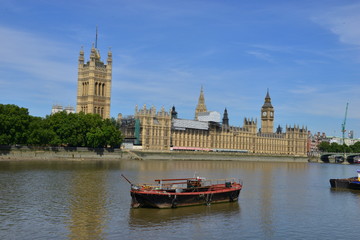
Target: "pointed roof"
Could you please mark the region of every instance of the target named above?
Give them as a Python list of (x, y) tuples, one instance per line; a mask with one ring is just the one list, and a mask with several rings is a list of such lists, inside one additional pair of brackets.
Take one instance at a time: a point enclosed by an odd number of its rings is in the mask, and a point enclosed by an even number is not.
[(228, 119), (228, 115), (227, 108), (225, 108), (223, 116), (223, 119)]
[(272, 103), (271, 105), (271, 100), (269, 92), (269, 89), (267, 89), (267, 93), (265, 99), (265, 101), (262, 107), (265, 108), (273, 108)]
[(266, 98), (270, 98), (269, 91), (269, 87), (267, 90)]
[(201, 106), (205, 108), (206, 109), (204, 94), (203, 90), (203, 86), (201, 86), (201, 90), (198, 102), (198, 107)]
[(222, 121), (223, 125), (227, 125), (228, 126), (229, 125), (229, 121), (227, 109), (225, 108)]
[(198, 113), (201, 112), (207, 112), (207, 109), (205, 104), (205, 100), (204, 96), (203, 87), (201, 86), (200, 96), (199, 97), (197, 106), (195, 112), (195, 119), (197, 119)]
[(171, 111), (171, 117), (173, 118), (177, 118), (177, 113), (175, 109), (175, 108), (174, 104)]

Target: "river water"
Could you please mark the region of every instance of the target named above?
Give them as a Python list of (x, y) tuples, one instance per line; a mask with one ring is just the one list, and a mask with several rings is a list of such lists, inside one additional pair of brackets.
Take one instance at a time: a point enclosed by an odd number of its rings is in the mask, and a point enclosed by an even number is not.
[[(349, 165), (310, 163), (276, 163), (220, 161), (129, 161), (118, 161), (60, 162), (54, 161), (34, 162), (30, 161), (0, 162), (0, 239), (221, 239), (358, 239), (360, 234), (358, 226), (360, 215), (360, 192), (345, 190), (330, 190), (329, 179), (356, 176), (357, 165)], [(135, 183), (142, 182), (151, 183), (156, 178), (192, 177), (195, 172), (206, 178), (217, 178), (236, 177), (242, 179), (244, 186), (238, 202), (173, 209), (130, 209), (129, 183), (120, 177), (122, 173)]]

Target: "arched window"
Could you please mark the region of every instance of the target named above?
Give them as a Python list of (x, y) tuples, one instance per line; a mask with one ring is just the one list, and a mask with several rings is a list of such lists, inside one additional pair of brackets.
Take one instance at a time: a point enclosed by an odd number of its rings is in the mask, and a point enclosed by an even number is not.
[(97, 94), (98, 83), (96, 81), (94, 91), (94, 95), (98, 95)]
[(103, 83), (102, 86), (102, 96), (105, 96), (105, 83)]

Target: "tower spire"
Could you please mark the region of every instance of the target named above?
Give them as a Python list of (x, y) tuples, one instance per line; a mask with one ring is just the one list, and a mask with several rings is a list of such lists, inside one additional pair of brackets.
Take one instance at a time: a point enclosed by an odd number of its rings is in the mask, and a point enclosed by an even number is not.
[(271, 100), (269, 92), (269, 89), (267, 89), (267, 93), (265, 99), (264, 105), (262, 106), (265, 107), (272, 108)]
[(229, 120), (228, 115), (227, 108), (225, 108), (223, 116), (223, 118), (222, 122), (223, 126), (228, 127), (229, 125)]
[(96, 50), (97, 49), (97, 45), (98, 35), (98, 26), (96, 26), (96, 33), (95, 46)]
[(207, 107), (206, 109), (204, 94), (203, 90), (203, 86), (201, 86), (200, 96), (199, 97), (197, 106), (195, 112), (195, 120), (198, 120), (198, 113), (201, 112), (207, 112)]

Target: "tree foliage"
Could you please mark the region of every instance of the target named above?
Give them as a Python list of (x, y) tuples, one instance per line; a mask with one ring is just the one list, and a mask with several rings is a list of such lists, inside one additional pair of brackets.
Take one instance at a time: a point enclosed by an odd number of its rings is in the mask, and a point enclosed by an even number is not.
[(0, 144), (3, 144), (7, 145), (16, 143), (23, 144), (27, 143), (27, 136), (26, 131), (30, 124), (33, 119), (29, 114), (27, 108), (21, 108), (15, 105), (4, 105), (0, 104)]
[(360, 151), (360, 142), (356, 142), (356, 143), (350, 146), (349, 146), (345, 144), (342, 145), (337, 143), (331, 143), (331, 144), (328, 142), (321, 142), (318, 146), (319, 150), (323, 152), (341, 152), (341, 153), (345, 152), (350, 153), (359, 153)]
[(84, 147), (119, 147), (123, 139), (114, 119), (107, 119), (103, 120), (100, 116), (96, 114), (72, 113), (68, 114), (64, 111), (43, 118), (30, 116), (26, 108), (21, 108), (15, 105), (4, 105), (0, 104), (0, 144), (10, 145), (13, 144), (24, 144), (42, 146), (61, 146)]

